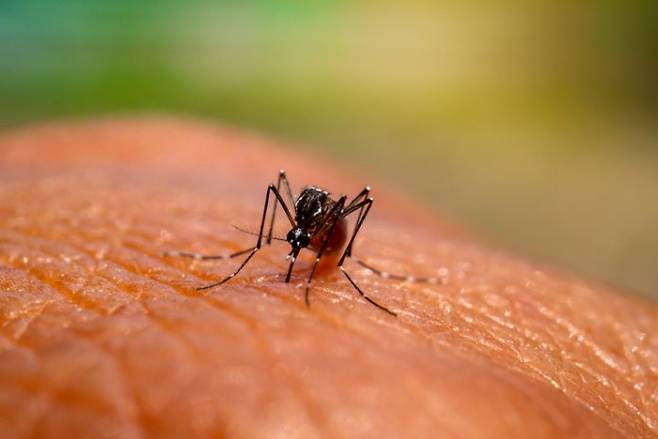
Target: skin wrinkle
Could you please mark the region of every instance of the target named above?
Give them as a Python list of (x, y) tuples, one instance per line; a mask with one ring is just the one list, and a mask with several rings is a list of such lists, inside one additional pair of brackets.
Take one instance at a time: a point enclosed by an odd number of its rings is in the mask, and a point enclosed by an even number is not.
[[(141, 291), (134, 297), (129, 291), (130, 289), (103, 275), (100, 275), (101, 278), (107, 280), (115, 286), (117, 287), (117, 291), (126, 293), (128, 295), (137, 299), (134, 303), (138, 303), (146, 316), (158, 326), (161, 330), (169, 335), (171, 339), (176, 340), (179, 345), (184, 349), (186, 349), (195, 358), (200, 358), (199, 353), (188, 343), (184, 339), (181, 335), (171, 329), (165, 322), (165, 321), (157, 316), (142, 299), (144, 295)], [(158, 282), (161, 286), (166, 288), (168, 286)], [(107, 314), (113, 314), (112, 309)], [(107, 257), (103, 260), (108, 261)], [(151, 300), (153, 297), (151, 294), (150, 296)], [(99, 276), (97, 272), (95, 276)], [(125, 304), (121, 304), (123, 307)]]
[[(106, 310), (98, 306), (92, 301), (77, 294), (76, 291), (83, 290), (93, 277), (79, 277), (84, 280), (82, 286), (76, 286), (66, 287), (62, 281), (53, 280), (51, 275), (29, 267), (25, 263), (21, 261), (17, 264), (15, 260), (5, 262), (10, 266), (17, 269), (21, 269), (42, 283), (49, 286), (60, 295), (69, 300), (78, 306), (97, 314), (106, 314)], [(27, 259), (43, 259), (53, 261), (57, 258), (56, 254), (43, 251), (30, 249), (32, 255), (46, 255), (42, 257), (32, 257)], [(30, 248), (25, 246), (25, 242), (32, 238), (26, 238), (22, 240), (23, 248)]]
[[(181, 343), (179, 343), (181, 347), (188, 349), (191, 347), (191, 346), (183, 342)], [(175, 338), (179, 337), (178, 336), (170, 331), (168, 331), (170, 334), (176, 336)], [(153, 318), (153, 316), (154, 315), (150, 314), (149, 317)], [(156, 322), (157, 324), (157, 319), (155, 319)]]
[[(622, 374), (626, 373), (626, 369), (613, 360), (611, 356), (598, 346), (588, 341), (582, 344), (592, 352), (605, 364)], [(581, 341), (587, 340), (585, 338), (575, 326), (561, 318), (557, 318), (554, 314), (550, 314), (545, 307), (539, 307), (539, 310), (548, 318), (553, 320), (560, 326), (568, 330), (570, 337), (576, 336)], [(555, 386), (559, 388), (563, 388), (559, 381), (554, 380), (547, 374), (541, 373), (540, 375), (551, 382)], [(623, 399), (624, 403), (629, 406), (632, 410), (637, 411), (637, 410), (628, 400)], [(538, 369), (532, 369), (536, 372)]]
[[(103, 261), (107, 262), (107, 261), (115, 263), (121, 266), (125, 270), (136, 276), (136, 278), (143, 279), (143, 278), (137, 270), (131, 268), (129, 264), (123, 263), (115, 259), (112, 259), (106, 255), (103, 257)], [(178, 293), (186, 297), (198, 297), (198, 295), (189, 292), (189, 291), (176, 288), (178, 291)], [(171, 287), (171, 284), (166, 283), (158, 282), (162, 287), (169, 288)], [(206, 277), (202, 279), (207, 281), (212, 278)], [(152, 254), (144, 254), (145, 256), (152, 257)], [(89, 257), (93, 254), (88, 253)], [(149, 281), (153, 279), (145, 279)], [(82, 251), (79, 247), (78, 250)], [(142, 294), (140, 291), (140, 297)], [(62, 245), (61, 243), (58, 245)], [(34, 235), (33, 233), (30, 234)]]
[[(288, 381), (294, 385), (298, 395), (302, 395), (303, 403), (301, 407), (305, 408), (307, 412), (314, 412), (311, 416), (319, 426), (319, 431), (330, 431), (317, 408), (312, 410), (313, 404), (305, 393), (303, 388), (296, 379), (294, 380), (293, 375), (287, 374)], [(267, 348), (267, 344), (262, 340), (262, 336), (257, 329), (259, 324), (255, 321), (246, 321), (247, 326), (252, 332), (259, 348), (263, 353), (263, 357), (269, 359), (263, 364), (273, 364), (272, 357)], [(156, 316), (144, 305), (144, 308), (148, 316), (166, 332), (176, 338), (180, 338), (175, 332), (168, 330)], [(199, 352), (193, 351), (195, 357), (200, 358)], [(189, 348), (189, 344), (181, 343), (183, 347)], [(162, 286), (166, 287), (168, 285), (159, 282)], [(191, 297), (186, 292), (185, 297)], [(181, 289), (178, 294), (183, 294)], [(105, 260), (109, 260), (106, 255)], [(123, 269), (128, 269), (126, 265)], [(263, 396), (267, 399), (267, 394)], [(131, 248), (136, 249), (133, 245)], [(138, 274), (133, 272), (132, 274)], [(241, 319), (244, 321), (244, 317)]]
[(267, 332), (262, 330), (261, 326), (257, 322), (250, 329), (259, 347), (263, 357), (267, 360), (265, 364), (272, 365), (272, 374), (283, 373), (287, 383), (292, 387), (291, 393), (299, 398), (301, 408), (316, 426), (315, 434), (319, 437), (324, 433), (330, 436), (338, 436), (326, 419), (326, 417), (318, 405), (308, 393), (305, 388), (301, 380), (297, 379), (294, 374), (287, 369), (284, 364), (277, 364), (272, 351), (269, 347), (272, 343), (267, 336)]
[[(233, 310), (233, 315), (240, 318), (252, 334), (255, 341), (260, 350), (266, 366), (274, 364), (270, 350), (267, 348), (268, 344), (264, 339), (264, 332), (257, 330), (260, 326), (256, 320), (250, 319)], [(298, 381), (294, 380), (292, 375), (286, 374), (289, 383), (292, 384), (298, 393), (302, 398), (304, 403), (300, 405), (319, 425), (319, 431), (329, 431), (318, 409), (313, 409), (313, 402), (305, 393), (303, 387), (299, 385)], [(264, 394), (262, 399), (267, 399), (268, 395)], [(182, 289), (178, 292), (183, 295)], [(184, 295), (189, 298), (189, 293)], [(131, 248), (136, 249), (132, 245)]]
[[(126, 424), (138, 427), (130, 432), (134, 436), (143, 436), (143, 426), (140, 421), (140, 413), (139, 400), (134, 393), (127, 379), (126, 369), (121, 360), (121, 358), (115, 355), (101, 344), (95, 342), (94, 338), (87, 336), (83, 332), (76, 331), (75, 334), (84, 340), (89, 342), (87, 349), (95, 349), (101, 352), (101, 364), (110, 366), (110, 371), (104, 373), (110, 380), (113, 375), (118, 378), (110, 381), (118, 384), (113, 386), (113, 390), (116, 390), (114, 397), (118, 400), (116, 406), (120, 410), (117, 414)], [(70, 403), (70, 394), (65, 398), (61, 398), (62, 403)], [(87, 401), (82, 401), (83, 405), (88, 405)]]
[(22, 323), (21, 327), (14, 333), (12, 337), (6, 337), (9, 339), (18, 347), (24, 334), (28, 331), (33, 322), (39, 318), (43, 313), (48, 305), (47, 301), (40, 306), (35, 314), (26, 313), (27, 317), (20, 316), (22, 315), (13, 316), (6, 320), (3, 324), (3, 328), (9, 325), (14, 320), (23, 322)]
[[(42, 298), (43, 302), (50, 304), (50, 313), (47, 315), (41, 314), (40, 318), (45, 319), (56, 313), (58, 307), (74, 308), (71, 304), (63, 300), (60, 294), (54, 293), (50, 294), (51, 288), (46, 285), (41, 284), (37, 279), (30, 276), (29, 273), (19, 269), (5, 268), (1, 278), (3, 291), (10, 291), (11, 285), (16, 281), (21, 282), (23, 288), (16, 290), (13, 303), (19, 306), (15, 308), (22, 311), (25, 307), (18, 303), (20, 299), (26, 300), (29, 293), (36, 285), (46, 287), (44, 288), (39, 288), (39, 294)], [(10, 321), (16, 321), (10, 317), (16, 312), (12, 307), (12, 302), (4, 300), (4, 305), (8, 306), (2, 316), (3, 320), (2, 328), (7, 328), (6, 323)], [(32, 327), (37, 324), (39, 320), (33, 320)], [(10, 296), (3, 295), (3, 299), (5, 299)], [(64, 322), (69, 322), (68, 317)]]
[[(554, 384), (557, 387), (565, 388), (564, 387), (560, 382), (554, 380), (549, 376), (545, 374), (540, 375)], [(594, 350), (598, 355), (601, 359), (603, 356), (600, 352), (600, 350), (594, 349)], [(588, 344), (588, 347), (592, 348), (592, 346)], [(536, 372), (538, 370), (536, 369), (532, 369)], [(572, 327), (572, 331), (573, 333), (573, 329)]]
[[(19, 240), (0, 243), (0, 261), (31, 270), (97, 302), (102, 314), (76, 317), (71, 299), (61, 295), (26, 328), (21, 340), (47, 347), (44, 330), (57, 322), (60, 342), (73, 343), (80, 336), (125, 364), (124, 381), (138, 407), (140, 421), (133, 420), (145, 434), (196, 435), (262, 436), (284, 425), (290, 436), (342, 435), (346, 430), (358, 435), (443, 432), (454, 437), (474, 437), (486, 432), (492, 437), (615, 436), (613, 429), (625, 435), (647, 437), (656, 433), (656, 308), (637, 299), (616, 295), (603, 288), (483, 248), (466, 236), (414, 208), (400, 208), (378, 185), (375, 209), (355, 247), (356, 256), (389, 272), (423, 276), (449, 273), (447, 285), (420, 285), (381, 279), (350, 261), (346, 267), (357, 283), (401, 315), (393, 321), (365, 304), (341, 277), (329, 270), (313, 284), (311, 309), (305, 308), (300, 287), (309, 269), (302, 260), (290, 286), (281, 281), (283, 243), (263, 250), (241, 276), (224, 287), (200, 296), (193, 288), (229, 273), (240, 260), (206, 264), (160, 257), (164, 250), (228, 252), (252, 245), (254, 239), (229, 227), (236, 221), (251, 226), (258, 214), (264, 183), (272, 162), (258, 159), (266, 148), (275, 160), (287, 159), (295, 190), (303, 183), (316, 183), (347, 192), (363, 186), (322, 166), (306, 167), (258, 139), (170, 120), (168, 131), (186, 133), (162, 137), (160, 120), (82, 125), (74, 130), (52, 127), (0, 137), (0, 231), (14, 233)], [(154, 307), (149, 315), (134, 321), (145, 310), (89, 293), (98, 286)], [(37, 421), (33, 431), (41, 433), (57, 419), (68, 420), (69, 433), (84, 427), (64, 412), (56, 410)], [(155, 146), (168, 159), (155, 163), (137, 178), (130, 178), (131, 172), (151, 159)], [(131, 167), (97, 165), (118, 162), (113, 154), (130, 144)], [(72, 149), (71, 135), (95, 143), (98, 153)], [(35, 171), (34, 150), (43, 162), (59, 163), (60, 170)], [(52, 129), (59, 132), (60, 148), (54, 156), (40, 145), (51, 142)], [(24, 254), (32, 264), (45, 249), (49, 264), (25, 267)], [(408, 257), (409, 244), (433, 240), (432, 236), (446, 237), (416, 248), (415, 257)], [(0, 365), (7, 358), (22, 358), (12, 346), (0, 352)], [(167, 328), (179, 346), (157, 343)], [(11, 291), (25, 282), (15, 276), (0, 291)], [(75, 267), (82, 281), (56, 277)], [(37, 387), (48, 382), (48, 374), (29, 375)], [(406, 225), (398, 238), (383, 239), (402, 224)], [(232, 145), (245, 143), (247, 149), (231, 156)], [(133, 142), (132, 126), (140, 126), (139, 142)], [(146, 325), (133, 334), (120, 332), (135, 325)], [(247, 434), (256, 412), (260, 423)], [(181, 155), (176, 145), (192, 145)], [(71, 260), (66, 264), (53, 256), (59, 254)], [(0, 328), (6, 328), (4, 314), (0, 314)], [(108, 361), (100, 353), (93, 363)], [(214, 160), (220, 147), (223, 160)], [(252, 169), (234, 163), (253, 163)], [(14, 173), (3, 173), (10, 164)]]
[[(59, 402), (57, 403), (77, 403), (78, 406), (83, 407), (96, 407), (96, 411), (99, 413), (104, 413), (107, 411), (104, 405), (99, 406), (93, 403), (94, 400), (83, 397), (80, 393), (75, 400), (71, 400), (72, 394), (67, 394), (66, 398), (62, 397), (61, 391), (51, 387), (50, 389), (46, 388), (49, 398)], [(23, 381), (23, 389), (26, 390), (43, 392), (44, 389), (38, 390), (31, 385)], [(91, 350), (100, 349), (99, 345), (90, 342), (85, 348)], [(17, 380), (15, 376), (11, 382), (14, 385), (21, 385), (21, 381)], [(41, 348), (36, 348), (25, 343), (24, 345), (29, 346), (32, 351), (38, 350)], [(108, 357), (104, 359), (112, 364), (113, 358)], [(116, 404), (119, 407), (125, 406), (125, 403)], [(48, 288), (48, 284), (44, 284), (44, 287)], [(5, 381), (6, 386), (10, 381)], [(129, 401), (129, 399), (125, 399), (125, 401)]]
[[(543, 375), (541, 376), (547, 377), (547, 375)], [(554, 384), (556, 385), (558, 384), (555, 384), (555, 381)]]
[[(146, 304), (140, 301), (142, 295), (141, 292), (137, 298), (143, 309), (148, 317), (153, 319), (155, 323), (157, 323), (174, 338), (180, 339), (180, 336), (174, 332), (167, 330), (166, 325), (162, 324), (155, 314), (150, 310)], [(196, 295), (190, 294), (186, 291), (178, 288), (175, 288), (179, 294), (185, 297), (196, 297)], [(130, 270), (129, 266), (124, 263), (121, 267), (137, 277), (141, 278), (136, 270)], [(257, 322), (253, 321), (251, 322), (246, 322), (248, 327), (253, 330)], [(117, 291), (128, 291), (128, 289), (124, 286), (114, 282), (116, 286), (121, 286)], [(164, 288), (170, 288), (169, 284), (157, 281), (155, 282)], [(115, 263), (119, 263), (115, 260), (112, 260), (105, 255), (104, 261), (111, 261)], [(182, 341), (181, 346), (188, 349), (191, 347)], [(196, 357), (200, 357), (197, 351), (190, 350)], [(75, 250), (83, 251), (79, 248)], [(225, 310), (223, 307), (219, 309)], [(107, 279), (104, 275), (102, 277)]]

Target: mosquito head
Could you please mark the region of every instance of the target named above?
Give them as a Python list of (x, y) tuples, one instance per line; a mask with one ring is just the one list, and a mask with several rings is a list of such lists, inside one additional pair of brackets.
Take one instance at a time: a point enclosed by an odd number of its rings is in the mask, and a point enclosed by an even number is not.
[(290, 243), (293, 249), (297, 249), (306, 248), (310, 243), (310, 234), (305, 230), (300, 227), (295, 227), (288, 232), (286, 240)]

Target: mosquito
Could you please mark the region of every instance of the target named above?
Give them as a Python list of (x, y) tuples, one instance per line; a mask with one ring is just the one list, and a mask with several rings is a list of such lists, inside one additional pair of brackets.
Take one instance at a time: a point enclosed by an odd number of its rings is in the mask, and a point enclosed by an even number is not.
[[(280, 170), (276, 186), (272, 184), (268, 185), (258, 234), (237, 228), (242, 231), (258, 237), (255, 246), (227, 255), (207, 255), (184, 252), (168, 252), (164, 255), (185, 257), (200, 260), (214, 260), (235, 258), (244, 255), (248, 255), (235, 271), (220, 281), (196, 289), (200, 291), (216, 287), (225, 283), (237, 275), (263, 246), (271, 244), (272, 240), (287, 241), (291, 246), (291, 250), (286, 259), (290, 260), (285, 282), (290, 282), (293, 267), (301, 250), (307, 248), (316, 252), (316, 258), (306, 282), (304, 298), (306, 305), (310, 306), (309, 293), (313, 277), (323, 256), (330, 255), (337, 255), (347, 242), (338, 263), (338, 267), (358, 293), (368, 302), (383, 311), (393, 316), (397, 314), (369, 297), (355, 282), (344, 268), (345, 258), (351, 258), (363, 267), (384, 278), (413, 282), (439, 283), (439, 278), (423, 278), (395, 275), (372, 267), (352, 255), (354, 241), (368, 215), (374, 200), (370, 195), (371, 187), (365, 187), (361, 192), (348, 202), (348, 197), (344, 195), (337, 199), (332, 198), (328, 191), (314, 186), (307, 186), (295, 199), (285, 172)], [(278, 204), (281, 206), (291, 226), (286, 238), (274, 237), (273, 232)], [(348, 242), (348, 217), (356, 213), (356, 221)], [(267, 234), (264, 234), (270, 204), (272, 211)], [(282, 186), (289, 203), (294, 209), (290, 208), (281, 192)]]

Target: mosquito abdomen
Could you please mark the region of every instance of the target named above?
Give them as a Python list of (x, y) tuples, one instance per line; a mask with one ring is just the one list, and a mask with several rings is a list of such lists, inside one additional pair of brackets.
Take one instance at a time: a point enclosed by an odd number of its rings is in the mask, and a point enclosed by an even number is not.
[[(341, 250), (347, 241), (348, 233), (347, 221), (342, 217), (337, 223), (332, 234), (330, 236), (325, 249), (325, 253), (335, 253)], [(313, 236), (310, 246), (315, 250), (319, 250), (326, 236), (326, 234)]]

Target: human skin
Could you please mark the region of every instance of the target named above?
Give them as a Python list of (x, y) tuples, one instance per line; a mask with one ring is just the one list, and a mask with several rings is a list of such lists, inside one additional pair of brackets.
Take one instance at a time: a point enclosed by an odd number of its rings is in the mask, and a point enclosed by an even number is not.
[[(655, 437), (658, 433), (658, 307), (649, 301), (524, 260), (486, 245), (382, 184), (259, 136), (197, 122), (156, 117), (30, 126), (0, 134), (0, 437), (494, 437)], [(325, 265), (313, 283), (309, 308), (303, 303), (304, 284), (314, 257), (309, 251), (298, 263), (290, 283), (284, 283), (289, 245), (278, 241), (260, 251), (238, 277), (220, 287), (201, 292), (194, 288), (219, 280), (235, 269), (241, 259), (202, 262), (164, 256), (164, 251), (181, 250), (224, 255), (253, 245), (256, 238), (233, 229), (232, 224), (257, 231), (267, 184), (275, 181), (279, 169), (285, 166), (294, 190), (310, 184), (353, 196), (369, 182), (376, 201), (353, 252), (367, 263), (393, 273), (442, 277), (441, 285), (417, 284), (380, 278), (350, 260), (344, 266), (364, 291), (399, 315), (394, 318), (364, 301), (333, 266)], [(277, 234), (286, 233), (284, 216), (278, 218)]]

